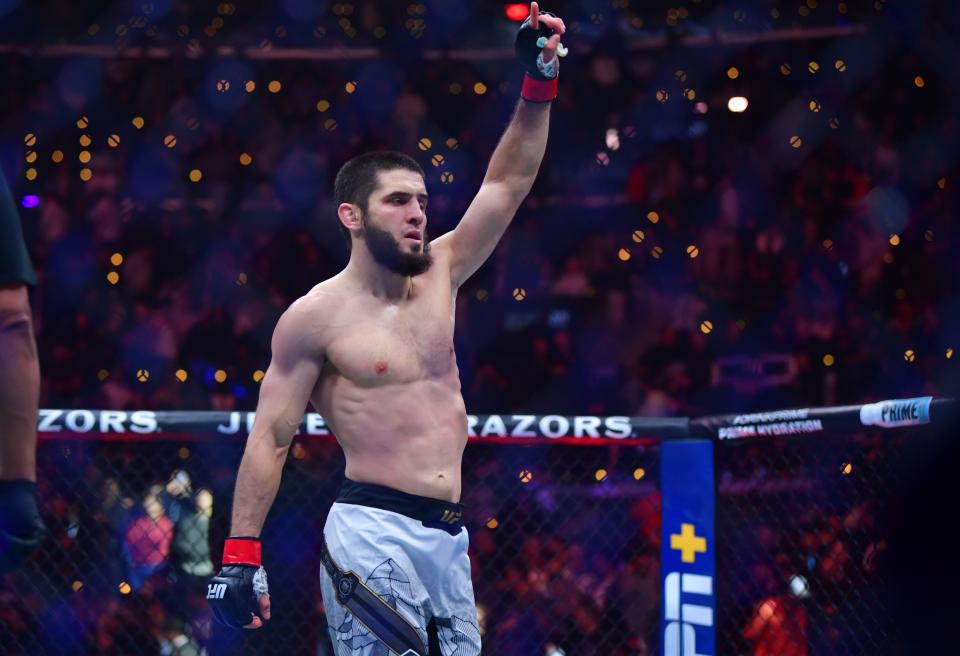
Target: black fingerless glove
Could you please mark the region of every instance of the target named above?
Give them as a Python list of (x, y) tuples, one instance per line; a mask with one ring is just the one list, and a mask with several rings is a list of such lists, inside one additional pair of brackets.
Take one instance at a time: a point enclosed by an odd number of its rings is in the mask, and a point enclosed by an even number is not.
[[(521, 25), (515, 41), (515, 49), (517, 57), (526, 69), (526, 74), (521, 92), (521, 97), (528, 101), (539, 102), (549, 102), (556, 98), (558, 85), (558, 74), (549, 77), (542, 72), (538, 63), (543, 48), (538, 44), (538, 39), (549, 39), (553, 34), (553, 30), (541, 23), (537, 30), (530, 26), (531, 20), (529, 15)], [(556, 16), (549, 12), (540, 12), (540, 16)]]
[(23, 563), (44, 539), (47, 534), (47, 530), (39, 514), (36, 501), (36, 486), (34, 482), (26, 480), (0, 481), (0, 574), (10, 572)]
[(228, 538), (225, 542), (221, 571), (209, 579), (206, 598), (218, 622), (234, 628), (240, 628), (251, 623), (253, 614), (260, 615), (259, 597), (263, 594), (269, 594), (266, 572), (261, 563), (261, 544), (259, 538)]

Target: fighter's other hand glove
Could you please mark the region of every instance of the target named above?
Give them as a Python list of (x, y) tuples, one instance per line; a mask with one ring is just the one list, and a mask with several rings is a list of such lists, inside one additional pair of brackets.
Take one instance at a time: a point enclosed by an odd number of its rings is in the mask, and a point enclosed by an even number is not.
[(556, 98), (559, 67), (558, 56), (565, 56), (567, 51), (560, 41), (561, 35), (565, 33), (565, 26), (562, 19), (549, 12), (539, 12), (538, 2), (532, 2), (530, 14), (520, 26), (515, 43), (517, 57), (527, 70), (520, 96), (528, 101), (539, 102), (547, 102)]
[(47, 535), (47, 530), (39, 514), (36, 501), (36, 484), (28, 480), (0, 481), (0, 575), (12, 571), (25, 561)]
[(210, 579), (207, 586), (206, 598), (218, 621), (230, 627), (258, 629), (270, 618), (270, 601), (266, 570), (262, 567), (260, 539), (252, 537), (231, 537), (225, 540), (221, 571)]

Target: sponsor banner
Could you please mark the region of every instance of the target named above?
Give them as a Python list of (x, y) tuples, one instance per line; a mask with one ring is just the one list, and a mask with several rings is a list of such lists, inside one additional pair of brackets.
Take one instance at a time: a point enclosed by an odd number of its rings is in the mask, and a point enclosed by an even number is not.
[(882, 401), (877, 403), (866, 404), (861, 407), (859, 415), (861, 423), (866, 426), (871, 425), (881, 426), (886, 428), (926, 424), (930, 423), (930, 408), (932, 397), (922, 397)]
[[(467, 415), (467, 433), (470, 438), (500, 442), (529, 439), (570, 443), (576, 441), (629, 442), (644, 439), (675, 439), (688, 437), (689, 420), (685, 418), (657, 418), (649, 420), (620, 416), (506, 415)], [(125, 434), (150, 435), (208, 433), (230, 436), (245, 436), (254, 428), (255, 412), (169, 411), (123, 411), (80, 409), (40, 409), (38, 417), (38, 433), (54, 436), (58, 433), (112, 435)], [(331, 430), (318, 413), (305, 414), (297, 434), (309, 436), (332, 436)]]
[(709, 440), (664, 441), (661, 450), (662, 529), (661, 566), (662, 601), (661, 608), (661, 653), (665, 656), (712, 656), (716, 655), (715, 494), (713, 467), (713, 442)]

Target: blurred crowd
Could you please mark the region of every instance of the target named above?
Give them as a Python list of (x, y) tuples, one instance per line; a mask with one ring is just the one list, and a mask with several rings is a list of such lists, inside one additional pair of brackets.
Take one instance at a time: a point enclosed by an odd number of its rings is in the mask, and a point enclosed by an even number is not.
[[(957, 324), (954, 208), (956, 197), (957, 114), (943, 110), (949, 94), (915, 54), (871, 61), (878, 47), (853, 36), (834, 45), (850, 72), (801, 81), (778, 70), (784, 60), (799, 70), (819, 42), (721, 52), (725, 66), (705, 71), (688, 48), (662, 56), (597, 51), (566, 62), (547, 155), (535, 189), (489, 262), (458, 292), (456, 345), (467, 406), (472, 412), (530, 411), (607, 414), (692, 415), (780, 405), (858, 402), (881, 396), (932, 393), (952, 358)], [(42, 279), (35, 297), (45, 378), (43, 405), (63, 407), (253, 409), (275, 319), (290, 302), (342, 267), (347, 257), (330, 199), (331, 178), (342, 161), (369, 148), (390, 147), (417, 155), (428, 175), (430, 231), (437, 236), (454, 226), (481, 180), (487, 158), (515, 102), (520, 74), (511, 62), (448, 61), (408, 70), (381, 60), (329, 64), (297, 62), (258, 64), (214, 61), (165, 73), (174, 62), (12, 58), (4, 68), (10, 87), (22, 90), (4, 101), (4, 130), (19, 140), (2, 155), (18, 197), (32, 196), (23, 211), (31, 252)], [(759, 362), (782, 358), (779, 374), (737, 375), (725, 362), (745, 356)], [(723, 105), (734, 92), (751, 99), (745, 114), (729, 113)], [(69, 94), (96, 93), (83, 107), (73, 111)], [(25, 133), (35, 134), (38, 146), (20, 146)], [(70, 89), (64, 72), (85, 80)]]
[[(915, 22), (876, 11), (842, 38), (785, 40), (725, 46), (631, 45), (629, 29), (642, 39), (715, 30), (706, 11), (677, 33), (650, 19), (581, 17), (569, 37), (547, 154), (536, 186), (489, 262), (458, 292), (455, 343), (468, 411), (686, 416), (938, 394), (958, 357), (957, 161), (958, 113), (950, 63), (939, 55), (944, 26), (929, 12)], [(520, 71), (508, 56), (421, 58), (423, 48), (448, 46), (426, 10), (423, 42), (371, 3), (359, 3), (351, 23), (367, 46), (382, 21), (398, 56), (319, 59), (212, 56), (217, 37), (194, 25), (197, 46), (164, 32), (173, 54), (157, 58), (3, 55), (0, 163), (17, 197), (40, 283), (33, 295), (43, 373), (42, 407), (254, 410), (274, 324), (287, 305), (347, 262), (330, 196), (335, 170), (353, 155), (376, 147), (402, 150), (422, 162), (431, 196), (428, 228), (435, 237), (453, 227), (470, 201), (519, 93)], [(212, 569), (210, 524), (228, 500), (231, 468), (196, 479), (172, 462), (131, 486), (130, 451), (127, 455), (75, 472), (71, 489), (40, 483), (59, 548), (103, 579), (97, 595), (6, 598), (0, 603), (7, 632), (39, 636), (33, 622), (90, 637), (90, 652), (192, 654), (203, 651), (212, 631), (199, 585)], [(621, 508), (628, 521), (617, 550), (587, 550), (569, 531), (608, 535), (611, 527), (585, 510), (555, 532), (490, 531), (477, 516), (471, 529), (485, 639), (495, 654), (646, 654), (657, 648), (659, 501), (650, 490)], [(782, 637), (807, 633), (806, 584), (854, 592), (882, 549), (876, 500), (856, 497), (821, 512), (808, 505), (779, 527), (761, 520), (744, 522), (758, 557), (739, 564), (751, 579), (732, 602), (743, 611), (725, 635), (756, 655), (789, 654)], [(774, 467), (767, 482), (743, 494), (773, 495), (804, 475)], [(466, 500), (484, 508), (500, 489), (479, 475)], [(320, 46), (347, 45), (346, 28), (333, 21)], [(768, 11), (762, 21), (737, 21), (756, 31), (806, 26), (776, 23)], [(101, 19), (88, 44), (125, 37)], [(258, 47), (263, 53), (285, 45), (274, 25)], [(93, 16), (70, 16), (82, 41)], [(749, 99), (745, 113), (727, 111), (731, 95)], [(231, 38), (243, 43), (259, 33), (248, 24)], [(820, 13), (811, 25), (850, 26)], [(130, 23), (128, 40), (145, 43), (141, 30)], [(65, 585), (94, 585), (64, 571)], [(321, 476), (304, 476), (287, 485), (314, 485)], [(498, 457), (470, 465), (497, 470)], [(731, 465), (731, 481), (748, 476)]]

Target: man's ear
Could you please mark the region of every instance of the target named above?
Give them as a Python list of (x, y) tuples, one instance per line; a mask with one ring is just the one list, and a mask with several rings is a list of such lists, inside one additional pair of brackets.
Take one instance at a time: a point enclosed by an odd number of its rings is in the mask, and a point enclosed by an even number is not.
[(361, 213), (358, 207), (349, 203), (341, 203), (337, 210), (339, 219), (344, 226), (350, 230), (359, 230), (362, 226)]

